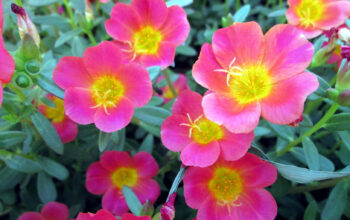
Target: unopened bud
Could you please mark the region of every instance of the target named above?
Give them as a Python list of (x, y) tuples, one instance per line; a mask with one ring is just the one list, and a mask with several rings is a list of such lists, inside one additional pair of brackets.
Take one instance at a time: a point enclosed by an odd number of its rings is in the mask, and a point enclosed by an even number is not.
[(152, 203), (152, 201), (151, 203), (148, 199), (143, 205), (141, 212), (141, 216), (152, 216), (154, 212), (154, 207)]
[(231, 13), (230, 12), (227, 16), (223, 17), (222, 18), (222, 25), (223, 27), (227, 27), (231, 26), (234, 22), (234, 19)]
[(341, 28), (338, 33), (339, 37), (340, 40), (346, 43), (350, 43), (350, 29), (348, 28)]
[(348, 61), (347, 60), (341, 69), (338, 73), (337, 75), (337, 79), (335, 88), (340, 92), (341, 92), (346, 89), (350, 89), (350, 62)]
[(40, 43), (40, 37), (36, 27), (33, 23), (24, 9), (24, 8), (21, 7), (13, 3), (12, 2), (11, 8), (13, 12), (17, 15), (17, 20), (19, 31), (19, 33), (22, 40), (26, 34), (29, 34), (35, 42), (38, 47)]
[(350, 61), (350, 47), (348, 46), (341, 46), (341, 54), (342, 58), (347, 59), (347, 61)]
[(173, 220), (175, 217), (175, 209), (174, 205), (176, 197), (176, 195), (178, 194), (174, 193), (170, 195), (168, 201), (161, 207), (160, 211), (162, 218), (162, 220)]
[(335, 101), (335, 99), (336, 101), (339, 95), (339, 91), (338, 90), (333, 88), (328, 88), (326, 92), (327, 92), (327, 97), (330, 99)]
[(24, 89), (28, 88), (32, 86), (32, 81), (28, 75), (20, 73), (22, 74), (18, 74), (15, 79), (15, 82), (18, 87)]
[(91, 22), (94, 18), (94, 14), (92, 6), (90, 0), (85, 0), (85, 16), (88, 22)]
[(38, 75), (40, 73), (41, 67), (40, 62), (36, 60), (30, 60), (25, 63), (25, 71), (31, 75)]
[(311, 67), (313, 68), (319, 66), (326, 64), (334, 52), (337, 48), (337, 42), (336, 38), (332, 38), (326, 45), (316, 52), (316, 53), (312, 61)]
[(347, 89), (343, 91), (339, 94), (337, 102), (341, 105), (345, 106), (349, 106), (350, 104), (350, 89)]

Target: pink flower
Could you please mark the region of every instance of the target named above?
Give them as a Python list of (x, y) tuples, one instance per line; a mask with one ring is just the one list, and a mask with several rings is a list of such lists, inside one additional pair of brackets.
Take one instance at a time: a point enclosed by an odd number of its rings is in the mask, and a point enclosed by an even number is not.
[(101, 157), (100, 161), (91, 164), (87, 171), (86, 188), (90, 193), (99, 195), (103, 194), (102, 207), (114, 214), (119, 216), (128, 211), (128, 207), (124, 198), (122, 190), (123, 185), (129, 186), (136, 194), (142, 204), (148, 200), (155, 202), (160, 193), (160, 189), (158, 183), (152, 179), (157, 173), (159, 168), (156, 162), (150, 154), (146, 152), (140, 152), (136, 154), (131, 158), (127, 152), (110, 151), (106, 151)]
[(275, 181), (277, 177), (277, 169), (269, 163), (252, 154), (248, 153), (239, 160), (230, 162), (222, 160), (210, 167), (204, 168), (191, 167), (187, 170), (183, 180), (184, 184), (184, 194), (187, 205), (194, 209), (198, 209), (197, 220), (228, 220), (232, 219), (239, 220), (251, 220), (255, 219), (272, 220), (276, 217), (277, 211), (277, 205), (271, 194), (263, 188), (272, 185)]
[(205, 116), (210, 120), (220, 125), (224, 125), (230, 131), (236, 133), (245, 133), (253, 131), (258, 124), (261, 115), (270, 122), (278, 124), (289, 124), (297, 120), (303, 112), (304, 103), (308, 95), (317, 89), (319, 84), (316, 76), (305, 71), (313, 58), (313, 45), (303, 37), (299, 30), (290, 25), (277, 25), (273, 27), (264, 35), (259, 25), (255, 21), (245, 23), (236, 23), (229, 27), (221, 29), (214, 33), (212, 45), (204, 44), (199, 57), (193, 68), (193, 77), (202, 86), (212, 91), (204, 96), (202, 104)]
[(170, 195), (168, 201), (160, 208), (160, 212), (161, 214), (162, 220), (173, 220), (175, 217), (175, 209), (174, 205), (177, 194), (176, 192)]
[(79, 213), (79, 214), (76, 220), (116, 220), (118, 219), (109, 212), (107, 210), (101, 209), (96, 214), (90, 213)]
[(56, 202), (50, 202), (43, 206), (43, 207), (40, 213), (36, 212), (26, 212), (21, 215), (18, 220), (68, 220), (69, 216), (69, 211), (68, 207), (64, 204)]
[(110, 42), (103, 42), (100, 45), (86, 49), (83, 58), (75, 57), (65, 57), (61, 59), (53, 73), (53, 79), (61, 88), (65, 90), (64, 105), (67, 115), (75, 122), (81, 124), (87, 124), (94, 123), (101, 130), (105, 132), (112, 132), (123, 128), (130, 122), (134, 111), (134, 107), (143, 107), (151, 98), (153, 93), (150, 77), (146, 69), (138, 64), (130, 63), (123, 63), (123, 58), (120, 49), (114, 44)]
[(67, 143), (73, 141), (77, 135), (78, 131), (78, 127), (77, 124), (72, 121), (65, 113), (64, 107), (63, 104), (63, 100), (60, 99), (53, 95), (49, 94), (48, 93), (46, 97), (54, 103), (56, 107), (55, 108), (51, 107), (48, 106), (42, 103), (40, 103), (39, 107), (39, 111), (46, 117), (51, 120), (51, 122), (54, 128), (55, 128), (63, 143)]
[[(177, 80), (173, 83), (173, 85), (178, 95), (184, 91), (187, 90), (191, 89), (190, 88), (187, 83), (187, 78), (185, 75), (181, 74), (179, 74), (179, 76)], [(162, 92), (161, 97), (165, 98), (164, 99), (165, 104), (166, 103), (170, 101), (175, 97), (171, 90), (169, 86), (168, 85), (166, 86), (160, 88), (160, 89)], [(160, 76), (157, 81), (160, 82), (160, 81), (164, 80), (164, 76)]]
[[(329, 64), (335, 64), (335, 71), (337, 72), (340, 66), (341, 66), (342, 58), (341, 53), (341, 49), (340, 45), (336, 45), (336, 48), (332, 54), (327, 62)], [(325, 47), (328, 44), (324, 44)]]
[(187, 20), (185, 11), (180, 6), (174, 6), (167, 8), (166, 3), (162, 0), (133, 0), (130, 5), (122, 3), (117, 3), (112, 10), (111, 17), (105, 24), (107, 33), (115, 39), (118, 44), (128, 56), (130, 60), (134, 60), (141, 63), (146, 67), (153, 66), (160, 66), (164, 69), (173, 63), (175, 55), (175, 48), (185, 42), (190, 30), (190, 26)]
[(346, 19), (350, 16), (350, 2), (346, 0), (287, 0), (290, 7), (287, 11), (286, 14), (289, 23), (295, 26), (308, 38), (313, 38), (321, 34), (322, 31), (331, 29), (332, 27), (336, 27), (344, 23)]
[(211, 165), (217, 161), (220, 155), (227, 160), (236, 160), (244, 156), (254, 138), (253, 132), (246, 134), (235, 134), (230, 132), (224, 127), (211, 121), (203, 114), (203, 110), (201, 105), (202, 101), (202, 96), (195, 92), (188, 90), (180, 94), (173, 106), (172, 111), (173, 115), (167, 118), (163, 123), (161, 127), (161, 138), (165, 147), (172, 151), (178, 152), (182, 151), (180, 157), (183, 164), (187, 166), (193, 166), (206, 167)]
[(151, 217), (149, 216), (136, 216), (130, 213), (125, 213), (121, 218), (121, 220), (151, 220)]
[(0, 1), (0, 108), (2, 103), (3, 97), (3, 85), (4, 83), (8, 83), (10, 82), (15, 69), (15, 63), (12, 57), (8, 52), (5, 47), (2, 34), (3, 30), (3, 12), (2, 1)]

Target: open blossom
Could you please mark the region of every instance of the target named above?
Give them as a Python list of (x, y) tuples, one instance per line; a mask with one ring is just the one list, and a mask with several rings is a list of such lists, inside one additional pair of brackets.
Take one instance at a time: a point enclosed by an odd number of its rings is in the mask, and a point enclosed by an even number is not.
[(275, 201), (271, 194), (263, 188), (269, 186), (274, 183), (277, 177), (277, 169), (269, 163), (252, 154), (248, 153), (239, 160), (230, 162), (221, 160), (212, 166), (205, 168), (191, 167), (187, 170), (183, 180), (184, 184), (184, 194), (187, 205), (194, 209), (198, 209), (197, 220), (254, 220), (258, 219), (265, 220), (272, 220), (276, 217), (277, 211), (277, 206)]
[(76, 123), (71, 120), (70, 119), (65, 113), (63, 102), (63, 100), (51, 94), (47, 94), (49, 95), (45, 96), (55, 104), (55, 107), (51, 107), (46, 105), (42, 103), (40, 103), (39, 107), (39, 111), (47, 118), (50, 120), (54, 128), (55, 128), (63, 143), (67, 143), (73, 141), (77, 135), (78, 131), (78, 127)]
[(50, 202), (46, 204), (45, 204), (41, 210), (41, 212), (26, 212), (21, 215), (18, 219), (19, 220), (68, 220), (69, 218), (69, 211), (68, 207), (64, 204), (56, 202)]
[(170, 150), (177, 152), (181, 152), (180, 157), (183, 164), (187, 166), (195, 166), (206, 167), (211, 165), (217, 161), (220, 155), (227, 160), (236, 160), (242, 157), (247, 151), (254, 138), (253, 132), (246, 134), (235, 134), (230, 132), (224, 127), (209, 120), (205, 116), (201, 105), (202, 101), (202, 96), (195, 92), (188, 90), (180, 94), (173, 106), (172, 111), (173, 114), (165, 120), (161, 127), (161, 138), (164, 145), (166, 147)]
[(105, 24), (107, 33), (115, 39), (117, 44), (121, 46), (130, 60), (134, 60), (141, 63), (146, 67), (153, 66), (160, 66), (164, 69), (173, 63), (175, 55), (175, 48), (185, 42), (190, 30), (185, 11), (180, 6), (171, 6), (168, 9), (164, 0), (133, 0), (130, 5), (122, 3), (117, 3), (112, 10), (111, 17)]
[(15, 69), (15, 63), (12, 57), (6, 49), (4, 43), (2, 34), (3, 30), (3, 12), (2, 1), (0, 1), (0, 108), (2, 103), (3, 97), (3, 85), (4, 83), (8, 83), (10, 82)]
[(311, 73), (305, 71), (313, 58), (313, 45), (303, 37), (299, 30), (290, 25), (277, 25), (273, 27), (264, 35), (259, 25), (255, 21), (245, 23), (236, 23), (229, 27), (221, 29), (214, 33), (212, 44), (203, 44), (199, 58), (193, 68), (193, 77), (202, 86), (212, 91), (204, 96), (202, 104), (205, 116), (210, 120), (225, 127), (232, 132), (237, 133), (251, 132), (259, 123), (260, 116), (273, 123), (280, 124), (289, 124), (297, 120), (302, 114), (307, 96), (317, 89), (319, 84), (316, 76)]
[(64, 107), (68, 116), (75, 122), (81, 124), (87, 124), (94, 123), (101, 130), (105, 132), (112, 132), (120, 129), (126, 126), (131, 120), (134, 111), (134, 107), (142, 107), (152, 98), (152, 87), (150, 77), (146, 69), (138, 64), (130, 63), (123, 63), (123, 58), (120, 49), (114, 44), (110, 42), (104, 42), (99, 45), (85, 50), (83, 58), (75, 57), (65, 57), (60, 60), (53, 74), (53, 79), (61, 88), (65, 90)]
[(146, 152), (140, 152), (131, 157), (127, 152), (111, 151), (106, 151), (101, 157), (100, 161), (90, 165), (87, 171), (86, 188), (90, 193), (99, 195), (103, 194), (102, 205), (103, 209), (105, 209), (116, 215), (120, 216), (129, 210), (122, 191), (123, 186), (128, 186), (133, 190), (142, 204), (148, 200), (154, 203), (160, 194), (160, 189), (158, 183), (152, 179), (157, 173), (159, 168), (156, 162), (150, 154)]
[(297, 27), (308, 38), (313, 38), (321, 34), (324, 30), (328, 30), (334, 27), (336, 27), (344, 23), (346, 19), (350, 16), (350, 2), (346, 0), (288, 0), (289, 8), (286, 13), (288, 23), (293, 25)]
[[(185, 75), (181, 74), (180, 73), (178, 78), (173, 84), (175, 90), (178, 95), (184, 91), (187, 90), (191, 89), (190, 88), (187, 83), (187, 78)], [(174, 98), (175, 98), (175, 96), (168, 85), (165, 86), (160, 88), (160, 89), (162, 92), (161, 97), (165, 98), (164, 99), (165, 104)], [(164, 76), (161, 76), (158, 78), (158, 82), (164, 80)]]

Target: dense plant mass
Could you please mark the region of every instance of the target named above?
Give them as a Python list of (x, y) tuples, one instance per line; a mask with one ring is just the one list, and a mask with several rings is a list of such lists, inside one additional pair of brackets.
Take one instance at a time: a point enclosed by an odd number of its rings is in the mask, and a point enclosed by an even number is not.
[(350, 219), (350, 0), (220, 0), (0, 0), (0, 141), (0, 219), (39, 220), (258, 220), (286, 219), (323, 220)]

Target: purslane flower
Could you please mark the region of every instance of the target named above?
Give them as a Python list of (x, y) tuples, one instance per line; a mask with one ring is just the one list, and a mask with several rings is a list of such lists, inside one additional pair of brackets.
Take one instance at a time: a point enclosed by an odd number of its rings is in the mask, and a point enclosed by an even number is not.
[(51, 107), (44, 104), (45, 103), (40, 103), (39, 106), (39, 110), (44, 116), (50, 120), (54, 128), (55, 128), (63, 143), (67, 143), (73, 141), (76, 137), (78, 133), (78, 128), (77, 124), (70, 119), (65, 113), (63, 102), (63, 100), (51, 94), (47, 94), (49, 95), (45, 96), (55, 104), (55, 107)]
[(164, 0), (133, 0), (129, 5), (122, 3), (117, 3), (112, 10), (111, 14), (111, 18), (107, 20), (105, 24), (107, 33), (115, 39), (115, 43), (119, 45), (130, 60), (138, 62), (147, 67), (152, 66), (160, 66), (164, 69), (173, 63), (175, 55), (175, 48), (185, 42), (190, 30), (190, 26), (184, 9), (178, 6), (171, 6), (168, 9)]
[(261, 116), (272, 123), (281, 124), (290, 124), (299, 118), (302, 114), (307, 96), (317, 89), (319, 84), (317, 78), (314, 74), (305, 71), (313, 58), (313, 45), (302, 35), (300, 31), (291, 25), (277, 25), (273, 27), (264, 35), (259, 25), (255, 22), (237, 23), (229, 27), (221, 29), (214, 33), (212, 44), (203, 44), (199, 58), (192, 69), (193, 76), (197, 83), (212, 91), (204, 96), (202, 104), (205, 116), (210, 120), (225, 127), (233, 133), (245, 133), (253, 131), (258, 124)]
[(94, 123), (101, 130), (105, 132), (111, 132), (119, 130), (128, 125), (132, 118), (135, 107), (141, 107), (147, 104), (151, 98), (153, 93), (150, 77), (146, 69), (140, 65), (133, 63), (124, 63), (123, 57), (119, 48), (114, 44), (110, 42), (103, 42), (97, 46), (89, 48), (84, 52), (83, 58), (75, 57), (65, 57), (60, 60), (53, 73), (53, 79), (58, 86), (65, 90), (64, 107), (68, 116), (75, 122), (79, 124), (87, 124)]
[(64, 204), (56, 202), (50, 202), (46, 204), (45, 204), (41, 210), (41, 212), (26, 212), (21, 215), (18, 219), (19, 220), (68, 220), (69, 218), (69, 211), (68, 207)]
[(158, 165), (151, 155), (146, 152), (140, 152), (131, 157), (127, 152), (111, 151), (105, 151), (101, 157), (100, 161), (90, 165), (87, 171), (86, 188), (90, 193), (98, 195), (103, 195), (102, 204), (103, 209), (105, 209), (116, 215), (120, 216), (128, 211), (129, 209), (126, 203), (122, 190), (124, 185), (130, 187), (135, 193), (142, 204), (149, 200), (154, 203), (160, 194), (160, 188), (157, 182), (152, 179), (158, 172)]
[[(187, 81), (188, 81), (186, 76), (182, 74), (179, 74), (179, 76), (177, 80), (173, 83), (173, 85), (176, 91), (177, 95), (178, 95), (184, 91), (189, 90), (190, 88), (187, 83)], [(170, 101), (175, 98), (175, 96), (168, 85), (165, 86), (160, 88), (160, 89), (162, 92), (163, 93), (159, 96), (163, 97), (165, 103), (169, 102)], [(164, 80), (164, 76), (160, 76), (157, 81), (159, 82), (163, 80)]]
[(312, 38), (316, 37), (321, 34), (324, 30), (328, 30), (334, 27), (336, 27), (344, 23), (346, 19), (350, 16), (350, 2), (346, 0), (288, 0), (289, 8), (286, 13), (286, 16), (289, 24), (296, 26), (307, 38)]
[(236, 161), (228, 161), (220, 160), (210, 167), (205, 168), (193, 167), (188, 168), (183, 180), (184, 184), (184, 193), (186, 204), (194, 209), (198, 209), (196, 220), (232, 220), (230, 219), (240, 220), (257, 219), (272, 220), (277, 216), (277, 205), (271, 194), (264, 188), (273, 184), (277, 177), (277, 169), (269, 163), (252, 154), (247, 153), (244, 157)]
[(183, 164), (187, 166), (193, 166), (206, 167), (211, 165), (217, 161), (220, 155), (227, 160), (236, 160), (244, 156), (244, 155), (248, 150), (254, 138), (253, 132), (246, 134), (235, 134), (229, 131), (224, 127), (211, 121), (204, 115), (202, 105), (202, 96), (195, 92), (188, 90), (181, 93), (172, 108), (172, 116), (168, 117), (163, 123), (161, 127), (161, 136), (162, 142), (170, 151), (181, 152), (180, 157)]

